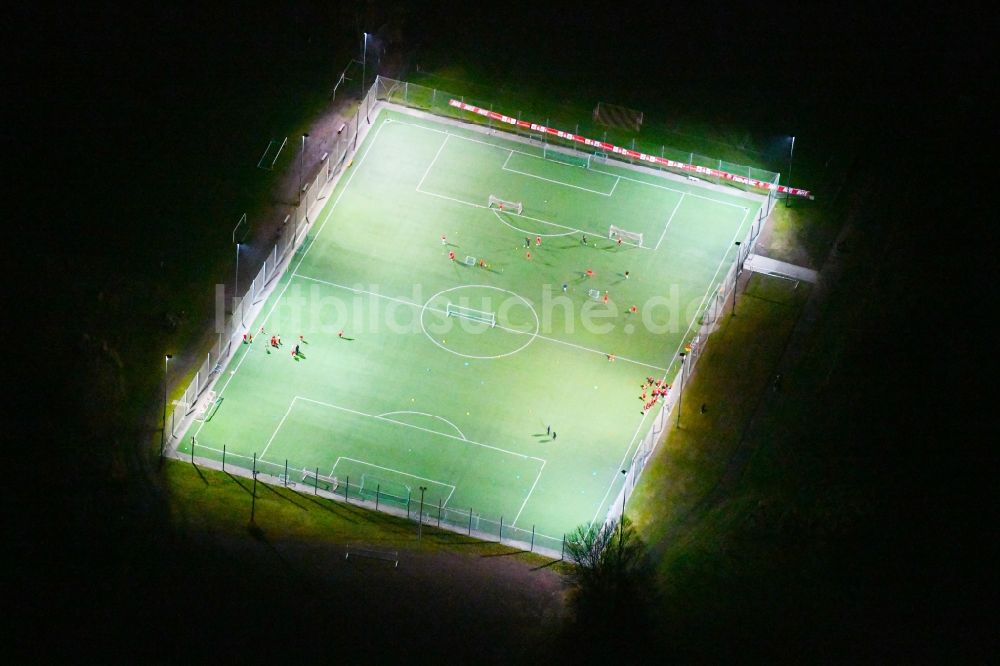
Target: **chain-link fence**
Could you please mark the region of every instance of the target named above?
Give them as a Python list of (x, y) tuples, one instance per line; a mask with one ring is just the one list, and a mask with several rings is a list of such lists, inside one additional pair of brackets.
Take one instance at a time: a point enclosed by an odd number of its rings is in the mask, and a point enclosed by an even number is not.
[(229, 359), (236, 344), (241, 343), (244, 334), (253, 333), (245, 328), (253, 318), (250, 313), (264, 300), (296, 250), (303, 242), (320, 205), (335, 184), (334, 180), (340, 174), (366, 133), (370, 123), (366, 120), (376, 103), (375, 94), (376, 85), (371, 87), (354, 114), (338, 130), (332, 141), (330, 150), (321, 161), (321, 167), (303, 186), (298, 203), (282, 223), (277, 240), (244, 295), (233, 299), (232, 312), (228, 319), (216, 322), (216, 339), (181, 398), (175, 402), (170, 414), (169, 431), (171, 438), (175, 438), (187, 420), (201, 417), (213, 408), (214, 400), (206, 392)]
[[(573, 140), (531, 130), (515, 123), (501, 122), (451, 106), (448, 101), (453, 99), (501, 114), (515, 121), (524, 120), (549, 126), (553, 118), (523, 118), (522, 110), (489, 100), (479, 100), (445, 91), (379, 76), (376, 82), (378, 99), (427, 111), (433, 114), (493, 128), (584, 153), (597, 154), (632, 164), (638, 164), (659, 170), (684, 176), (690, 175), (689, 171), (640, 160), (616, 152), (604, 152), (600, 148), (584, 146)], [(764, 169), (734, 163), (688, 151), (684, 151), (630, 137), (610, 135), (607, 129), (599, 129), (591, 119), (572, 121), (562, 118), (555, 121), (568, 124), (556, 128), (569, 133), (571, 125), (575, 135), (581, 135), (649, 155), (719, 171), (774, 185), (779, 185), (780, 174)], [(698, 177), (708, 182), (733, 187), (745, 191), (760, 192), (756, 188), (741, 182), (701, 173)], [(773, 204), (768, 203), (768, 212)]]
[[(242, 338), (254, 316), (305, 239), (316, 214), (366, 134), (382, 101), (412, 107), (464, 122), (471, 122), (545, 143), (553, 138), (503, 123), (499, 124), (449, 106), (448, 100), (456, 97), (446, 92), (378, 76), (353, 115), (339, 128), (331, 150), (322, 161), (320, 170), (303, 186), (299, 203), (285, 219), (277, 241), (244, 295), (234, 301), (233, 313), (217, 326), (218, 337), (183, 395), (170, 413), (169, 428), (173, 456), (217, 468), (256, 477), (263, 475), (268, 483), (361, 505), (477, 538), (562, 558), (565, 551), (565, 535), (548, 535), (509, 524), (510, 517), (482, 514), (473, 507), (446, 506), (443, 498), (365, 485), (361, 479), (331, 477), (299, 462), (286, 460), (282, 465), (225, 450), (202, 446), (191, 437), (186, 454), (178, 451), (177, 433), (185, 431), (194, 420), (208, 418), (218, 402), (211, 388)], [(732, 265), (718, 287), (710, 293), (702, 307), (694, 334), (684, 341), (684, 355), (673, 360), (667, 374), (672, 388), (644, 438), (626, 463), (619, 491), (609, 505), (607, 521), (617, 521), (641, 474), (680, 403), (685, 383), (692, 375), (704, 345), (733, 294), (743, 262), (751, 252), (764, 222), (777, 201), (772, 190), (739, 246)], [(686, 153), (671, 157), (736, 173), (741, 168), (751, 177), (776, 183), (779, 175)], [(579, 144), (565, 143), (554, 148), (566, 152), (579, 152)], [(643, 162), (635, 168), (667, 170)], [(719, 184), (743, 188), (734, 182), (721, 179)], [(631, 158), (620, 155), (607, 155), (634, 164)], [(659, 154), (669, 156), (667, 147), (659, 146)], [(474, 102), (484, 108), (494, 108), (490, 103)], [(648, 146), (636, 146), (634, 150), (649, 151)]]

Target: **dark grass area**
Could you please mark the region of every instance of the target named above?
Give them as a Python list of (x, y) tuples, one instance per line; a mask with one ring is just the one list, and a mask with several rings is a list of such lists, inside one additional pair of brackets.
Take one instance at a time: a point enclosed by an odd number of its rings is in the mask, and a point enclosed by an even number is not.
[[(193, 322), (168, 331), (163, 318), (179, 308), (194, 322), (205, 314), (211, 284), (229, 279), (232, 223), (273, 181), (253, 167), (271, 134), (299, 132), (365, 29), (390, 35), (404, 63), (453, 61), (510, 89), (549, 90), (555, 100), (599, 99), (633, 106), (676, 123), (688, 118), (706, 140), (736, 143), (749, 131), (755, 151), (768, 152), (764, 138), (797, 134), (794, 183), (814, 189), (835, 214), (817, 232), (805, 216), (788, 224), (807, 235), (800, 252), (818, 264), (827, 253), (839, 217), (857, 223), (846, 249), (856, 259), (824, 312), (781, 404), (760, 423), (766, 433), (739, 484), (675, 545), (663, 634), (678, 656), (801, 659), (983, 659), (992, 644), (984, 625), (991, 617), (993, 532), (992, 426), (988, 380), (995, 366), (984, 312), (992, 304), (995, 234), (989, 208), (985, 152), (989, 13), (975, 6), (883, 14), (799, 7), (788, 12), (671, 6), (660, 10), (630, 5), (599, 21), (584, 13), (536, 12), (515, 31), (509, 14), (439, 9), (429, 14), (381, 5), (297, 5), (293, 8), (127, 9), (106, 3), (82, 9), (19, 6), (8, 21), (13, 71), (7, 97), (15, 118), (3, 138), (14, 171), (8, 236), (20, 249), (14, 254), (16, 331), (9, 445), (15, 464), (5, 489), (10, 554), (4, 581), (21, 654), (190, 661), (193, 655), (302, 655), (301, 636), (367, 635), (384, 653), (412, 654), (412, 645), (391, 640), (396, 624), (438, 646), (440, 630), (399, 616), (359, 625), (331, 608), (331, 596), (309, 594), (323, 558), (308, 575), (272, 580), (273, 560), (257, 560), (242, 541), (192, 543), (171, 529), (171, 501), (153, 464), (163, 350), (196, 336)], [(593, 636), (570, 643), (589, 655), (604, 654)], [(607, 31), (630, 35), (625, 47)]]

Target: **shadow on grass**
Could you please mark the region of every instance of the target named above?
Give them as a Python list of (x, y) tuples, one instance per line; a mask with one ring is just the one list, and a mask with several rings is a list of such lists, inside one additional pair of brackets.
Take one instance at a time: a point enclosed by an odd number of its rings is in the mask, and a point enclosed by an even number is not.
[(517, 549), (513, 549), (505, 552), (483, 554), (479, 557), (485, 558), (489, 558), (504, 557), (520, 555), (524, 553), (524, 551)]
[(253, 492), (249, 486), (244, 484), (243, 480), (229, 472), (224, 472), (229, 478), (243, 489), (247, 494), (252, 496)]
[(254, 521), (247, 524), (247, 531), (251, 538), (265, 547), (282, 565), (288, 571), (294, 573), (295, 570), (291, 563), (277, 550), (268, 538), (262, 527)]
[(544, 564), (534, 567), (529, 570), (536, 571), (556, 566), (564, 562), (563, 560), (553, 559)]
[[(286, 501), (300, 509), (308, 511), (308, 507), (295, 501), (293, 498), (281, 492), (268, 484), (261, 484), (264, 488), (272, 493), (279, 498)], [(289, 492), (294, 493), (294, 490)]]
[(201, 471), (197, 465), (192, 463), (191, 467), (192, 466), (198, 475), (201, 480), (205, 486), (210, 485), (208, 480)]
[(315, 495), (311, 496), (305, 493), (290, 489), (288, 490), (300, 498), (308, 501), (336, 516), (352, 523), (358, 522), (353, 515), (354, 511), (343, 511), (344, 506), (343, 503), (334, 501), (322, 501)]

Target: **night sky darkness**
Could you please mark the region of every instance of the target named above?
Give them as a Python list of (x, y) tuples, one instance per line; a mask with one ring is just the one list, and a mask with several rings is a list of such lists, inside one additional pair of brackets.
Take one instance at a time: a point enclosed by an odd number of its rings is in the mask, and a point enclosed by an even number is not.
[[(549, 88), (555, 98), (611, 100), (665, 117), (678, 112), (723, 126), (741, 119), (763, 138), (797, 134), (797, 148), (816, 160), (837, 145), (858, 145), (856, 169), (870, 238), (887, 243), (874, 316), (859, 324), (870, 346), (849, 356), (840, 372), (861, 382), (838, 407), (855, 423), (843, 431), (869, 450), (885, 485), (887, 516), (896, 520), (889, 561), (857, 544), (848, 561), (871, 581), (883, 579), (877, 629), (852, 654), (879, 655), (879, 635), (920, 634), (928, 655), (981, 640), (974, 608), (996, 576), (979, 558), (995, 551), (995, 453), (983, 453), (993, 399), (983, 378), (995, 365), (990, 347), (996, 329), (983, 318), (996, 304), (997, 246), (985, 199), (995, 189), (986, 156), (995, 121), (986, 124), (987, 92), (995, 86), (995, 23), (984, 7), (949, 5), (938, 10), (888, 5), (826, 8), (690, 3), (577, 5), (558, 9), (506, 3), (425, 8), (390, 2), (316, 3), (265, 9), (252, 6), (124, 8), (126, 3), (95, 3), (86, 8), (18, 7), (6, 25), (5, 150), (8, 178), (7, 252), (13, 253), (14, 316), (6, 329), (10, 372), (8, 453), (15, 471), (5, 488), (7, 535), (18, 565), (4, 567), (5, 596), (21, 637), (18, 652), (149, 655), (172, 641), (176, 656), (188, 640), (209, 655), (223, 649), (186, 635), (182, 621), (168, 618), (140, 650), (134, 643), (152, 617), (152, 598), (180, 607), (154, 575), (133, 595), (121, 575), (104, 585), (92, 573), (136, 566), (137, 577), (176, 561), (158, 499), (128, 479), (150, 402), (156, 403), (163, 302), (174, 285), (212, 284), (228, 269), (228, 222), (241, 206), (217, 194), (233, 192), (234, 173), (254, 161), (268, 130), (296, 120), (255, 102), (265, 95), (287, 98), (289, 108), (314, 101), (356, 51), (361, 30), (387, 35), (403, 66), (461, 61), (505, 87)], [(112, 340), (127, 364), (150, 368), (147, 378), (127, 387), (87, 358), (102, 340)], [(198, 579), (206, 594), (232, 596), (234, 610), (255, 591)], [(902, 591), (922, 602), (896, 615), (892, 596)], [(40, 493), (39, 467), (52, 463), (50, 492)], [(83, 403), (95, 396), (111, 396), (99, 410)], [(304, 630), (277, 625), (276, 632), (289, 638)]]

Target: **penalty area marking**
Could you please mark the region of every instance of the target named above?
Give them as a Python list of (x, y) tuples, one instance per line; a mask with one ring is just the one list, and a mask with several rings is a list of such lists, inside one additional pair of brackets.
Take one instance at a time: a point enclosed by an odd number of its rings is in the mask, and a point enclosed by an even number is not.
[[(514, 153), (514, 150), (510, 150), (510, 153), (501, 168), (504, 171), (528, 177), (535, 178), (553, 184), (571, 188), (598, 195), (608, 197), (612, 196), (619, 180), (616, 180), (609, 192), (603, 192), (557, 180), (548, 178), (511, 168), (507, 166), (510, 158)], [(603, 172), (594, 172), (619, 179), (621, 177), (611, 176)], [(554, 161), (552, 163), (562, 164)], [(566, 167), (571, 165), (562, 165)]]
[(367, 466), (424, 481), (452, 489), (444, 500), (442, 506), (446, 506), (450, 500), (456, 489), (454, 485), (414, 474), (391, 468), (382, 466), (365, 461), (345, 456), (339, 456), (335, 462), (328, 476), (333, 477), (336, 469), (341, 460), (345, 460)]
[[(444, 422), (453, 428), (464, 441), (468, 439), (460, 429), (456, 425), (446, 418), (437, 415), (416, 411), (400, 411), (392, 411), (377, 415), (377, 417), (387, 417), (391, 415), (402, 414), (411, 414), (425, 416), (438, 419)], [(386, 419), (389, 420), (404, 424), (406, 423), (393, 419)]]
[(508, 450), (495, 446), (479, 442), (473, 440), (388, 418), (375, 414), (371, 414), (345, 407), (301, 396), (293, 396), (289, 409), (276, 428), (268, 442), (272, 442), (274, 438), (295, 402), (299, 400), (355, 415), (374, 419), (417, 430), (467, 444), (491, 450), (526, 460), (531, 460), (544, 463), (544, 459)]

